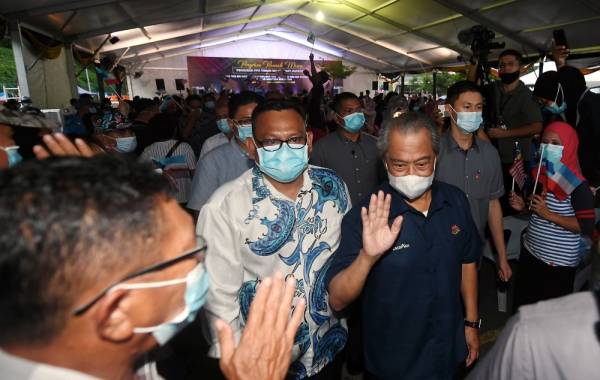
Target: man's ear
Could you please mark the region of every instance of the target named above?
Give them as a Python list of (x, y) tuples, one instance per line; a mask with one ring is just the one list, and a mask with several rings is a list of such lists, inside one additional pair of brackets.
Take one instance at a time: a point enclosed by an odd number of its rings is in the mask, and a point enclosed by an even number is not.
[(334, 119), (337, 125), (343, 127), (344, 125), (344, 119), (336, 112), (334, 112)]
[(307, 131), (307, 136), (308, 154), (310, 159), (310, 154), (312, 153), (313, 145), (313, 136), (314, 138), (312, 131)]
[(130, 318), (131, 311), (124, 302), (127, 298), (129, 294), (128, 290), (120, 289), (109, 293), (99, 301), (94, 309), (93, 317), (96, 324), (96, 329), (98, 334), (102, 339), (115, 342), (122, 342), (131, 339), (134, 334), (133, 330), (134, 326)]
[(253, 138), (247, 138), (245, 141), (246, 150), (247, 150), (249, 157), (258, 163), (259, 163), (256, 145), (255, 144)]

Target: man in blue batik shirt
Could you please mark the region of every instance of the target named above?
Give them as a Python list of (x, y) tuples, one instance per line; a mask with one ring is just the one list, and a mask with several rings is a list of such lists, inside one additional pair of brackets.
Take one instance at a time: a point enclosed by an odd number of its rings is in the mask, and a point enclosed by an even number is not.
[[(348, 191), (343, 181), (331, 170), (308, 165), (308, 156), (312, 148), (312, 134), (306, 131), (304, 111), (296, 104), (283, 101), (274, 101), (259, 106), (252, 112), (253, 138), (247, 140), (247, 149), (257, 166), (218, 189), (202, 209), (197, 226), (197, 232), (206, 238), (208, 247), (206, 265), (211, 284), (205, 310), (210, 321), (219, 318), (230, 323), (238, 337), (243, 329), (251, 301), (261, 279), (277, 271), (295, 279), (297, 285), (296, 300), (305, 299), (307, 306), (303, 322), (296, 337), (289, 377), (297, 379), (334, 379), (339, 377), (341, 362), (335, 356), (345, 345), (347, 334), (344, 322), (333, 316), (328, 304), (328, 296), (324, 281), (333, 253), (339, 245), (341, 220), (351, 206)], [(220, 348), (212, 325), (212, 345), (209, 355), (218, 357)]]
[(378, 143), (388, 172), (388, 180), (343, 218), (341, 244), (334, 255), (327, 279), (330, 305), (335, 310), (343, 310), (362, 293), (362, 313), (366, 378), (382, 380), (413, 379), (441, 380), (454, 378), (461, 365), (470, 365), (476, 360), (479, 350), (478, 328), (480, 324), (477, 303), (477, 273), (476, 264), (480, 257), (481, 245), (478, 231), (473, 221), (466, 195), (456, 187), (433, 180), (437, 155), (439, 151), (439, 138), (430, 118), (416, 113), (409, 113), (386, 122)]

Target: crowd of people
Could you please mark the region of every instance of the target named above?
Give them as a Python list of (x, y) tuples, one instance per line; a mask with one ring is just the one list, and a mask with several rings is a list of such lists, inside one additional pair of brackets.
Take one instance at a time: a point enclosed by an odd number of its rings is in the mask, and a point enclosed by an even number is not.
[[(509, 49), (499, 55), (499, 79), (483, 89), (472, 75), (450, 86), (441, 110), (439, 100), (423, 95), (328, 93), (328, 73), (317, 71), (311, 54), (310, 92), (297, 96), (247, 91), (119, 101), (118, 108), (85, 95), (73, 100), (62, 130), (34, 110), (0, 106), (0, 223), (5, 226), (0, 242), (0, 379), (188, 378), (187, 369), (200, 361), (205, 378), (250, 379), (340, 379), (342, 367), (367, 379), (579, 379), (597, 378), (600, 355), (600, 299), (595, 291), (573, 294), (577, 268), (597, 249), (600, 176), (600, 100), (587, 89), (580, 71), (566, 64), (567, 50), (555, 47), (558, 71), (541, 74), (532, 93), (519, 79), (525, 68), (521, 53)], [(486, 318), (479, 313), (479, 272), (483, 243), (489, 239), (495, 252), (498, 278), (507, 283), (514, 275), (507, 253), (504, 217), (513, 214), (529, 215), (518, 264), (513, 315), (490, 352), (480, 361), (480, 329)], [(186, 368), (170, 365), (177, 356), (187, 358)], [(597, 272), (592, 274), (590, 289), (600, 286)], [(195, 350), (188, 352), (174, 344), (178, 339)]]

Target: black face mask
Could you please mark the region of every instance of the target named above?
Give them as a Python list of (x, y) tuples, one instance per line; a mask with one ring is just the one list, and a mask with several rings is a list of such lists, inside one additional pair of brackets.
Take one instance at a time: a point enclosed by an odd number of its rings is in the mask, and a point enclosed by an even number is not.
[(505, 84), (507, 84), (507, 85), (512, 83), (519, 79), (520, 74), (519, 71), (516, 71), (512, 73), (501, 73), (500, 76), (501, 81)]

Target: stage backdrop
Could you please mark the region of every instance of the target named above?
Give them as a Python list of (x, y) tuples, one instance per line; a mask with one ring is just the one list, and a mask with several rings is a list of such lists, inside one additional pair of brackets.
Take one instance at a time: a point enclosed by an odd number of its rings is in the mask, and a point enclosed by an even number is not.
[[(271, 90), (276, 90), (287, 94), (298, 93), (312, 88), (310, 81), (302, 72), (306, 69), (310, 71), (310, 62), (306, 60), (271, 59), (232, 58), (187, 56), (187, 60), (189, 80), (188, 87), (202, 87), (206, 89), (213, 88), (218, 91), (225, 88), (237, 92), (241, 90), (250, 90), (260, 92), (265, 92)], [(320, 65), (331, 61), (315, 62), (318, 70)], [(336, 82), (336, 86), (343, 84)]]

